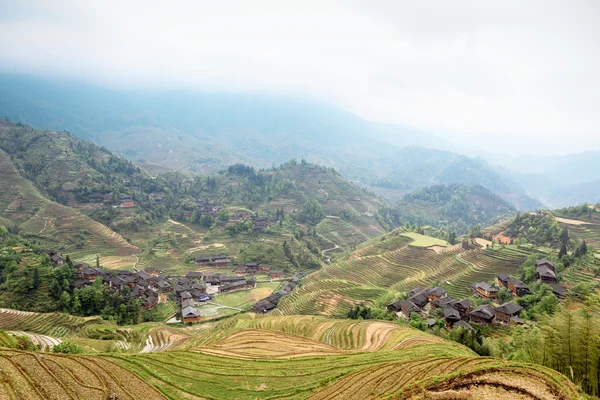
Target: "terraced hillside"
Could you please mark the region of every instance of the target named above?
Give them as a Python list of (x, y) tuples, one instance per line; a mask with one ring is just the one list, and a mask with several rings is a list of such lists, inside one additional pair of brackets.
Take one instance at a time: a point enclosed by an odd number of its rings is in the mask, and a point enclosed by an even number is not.
[(339, 173), (332, 169), (304, 162), (291, 161), (276, 168), (258, 171), (243, 165), (234, 165), (223, 171), (210, 177), (214, 184), (208, 185), (204, 179), (195, 179), (187, 192), (190, 196), (190, 200), (199, 198), (216, 204), (227, 205), (231, 207), (249, 208), (254, 211), (265, 214), (269, 213), (273, 214), (276, 209), (283, 210), (286, 215), (302, 216), (303, 209), (310, 200), (316, 201), (322, 210), (314, 219), (309, 221), (304, 218), (298, 218), (304, 223), (311, 226), (317, 225), (317, 231), (325, 240), (340, 248), (347, 248), (367, 239), (375, 237), (383, 233), (385, 229), (377, 220), (376, 213), (386, 204), (381, 198), (343, 178)]
[(0, 329), (10, 331), (24, 331), (56, 337), (63, 337), (77, 333), (90, 319), (82, 318), (60, 313), (40, 313), (21, 311), (10, 309), (0, 309)]
[[(389, 323), (333, 320), (320, 317), (293, 316), (287, 317), (257, 316), (243, 316), (232, 320), (224, 321), (202, 333), (204, 345), (192, 351), (175, 351), (163, 353), (130, 355), (108, 355), (104, 358), (132, 371), (172, 399), (260, 399), (287, 398), (291, 399), (446, 398), (485, 398), (490, 395), (497, 399), (575, 399), (580, 397), (574, 386), (558, 373), (542, 368), (490, 358), (478, 357), (467, 348), (410, 328)], [(368, 343), (385, 343), (373, 347)]]
[(591, 219), (585, 215), (579, 216), (575, 218), (567, 218), (558, 216), (559, 214), (554, 216), (561, 226), (567, 226), (572, 237), (579, 241), (585, 240), (589, 244), (593, 245), (596, 249), (600, 249), (600, 212), (594, 212)]
[(32, 183), (19, 174), (8, 154), (0, 149), (0, 219), (5, 223), (18, 225), (25, 233), (36, 236), (49, 245), (57, 246), (63, 245), (65, 251), (92, 254), (100, 253), (125, 255), (139, 252), (138, 248), (130, 244), (120, 235), (83, 214), (73, 209), (48, 200), (34, 187)]
[(513, 246), (504, 247), (492, 250), (473, 245), (468, 250), (459, 245), (451, 247), (444, 247), (438, 244), (428, 247), (417, 247), (411, 243), (434, 244), (412, 234), (398, 230), (378, 238), (367, 242), (361, 245), (354, 251), (304, 278), (302, 286), (293, 292), (280, 303), (278, 308), (280, 312), (286, 315), (301, 314), (344, 315), (356, 304), (390, 300), (397, 293), (420, 287), (427, 287), (436, 282), (448, 288), (451, 295), (458, 297), (467, 297), (471, 295), (469, 286), (472, 282), (493, 280), (498, 273), (515, 274), (528, 253)]
[(0, 386), (0, 399), (38, 399), (42, 400), (75, 399), (96, 399), (100, 400), (111, 399), (142, 399), (151, 400), (165, 398), (160, 392), (131, 372), (124, 368), (101, 357), (85, 356), (69, 356), (33, 353), (17, 351), (0, 350), (0, 368), (3, 382)]
[[(496, 399), (512, 399), (517, 392), (520, 399), (579, 399), (577, 389), (563, 376), (545, 368), (478, 356), (462, 345), (393, 322), (343, 320), (312, 316), (278, 316), (245, 314), (218, 323), (195, 332), (182, 328), (151, 329), (144, 349), (135, 349), (121, 342), (121, 352), (112, 352), (99, 355), (61, 355), (33, 353), (13, 350), (0, 350), (0, 398), (55, 399), (73, 398), (82, 399), (267, 399), (279, 398), (300, 399), (431, 398), (488, 398), (480, 395), (493, 394)], [(155, 338), (163, 343), (173, 343), (168, 335), (190, 339), (167, 349), (152, 349)], [(118, 328), (123, 336), (134, 333), (131, 328)], [(84, 341), (70, 337), (71, 341), (85, 345)], [(11, 341), (7, 335), (2, 342), (7, 344)]]

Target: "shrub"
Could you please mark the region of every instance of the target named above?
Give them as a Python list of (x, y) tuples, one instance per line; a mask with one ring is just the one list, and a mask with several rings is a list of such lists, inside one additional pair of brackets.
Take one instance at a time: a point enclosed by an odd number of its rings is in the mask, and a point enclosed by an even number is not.
[(83, 348), (76, 344), (71, 342), (66, 341), (54, 346), (52, 351), (56, 353), (73, 354), (78, 354), (83, 353)]

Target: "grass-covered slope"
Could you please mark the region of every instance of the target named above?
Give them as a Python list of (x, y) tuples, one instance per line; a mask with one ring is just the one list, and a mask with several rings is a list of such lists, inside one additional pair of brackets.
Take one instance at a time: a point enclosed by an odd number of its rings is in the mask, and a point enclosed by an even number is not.
[(9, 154), (19, 173), (29, 180), (47, 197), (65, 204), (76, 205), (80, 202), (87, 202), (89, 195), (94, 193), (103, 194), (113, 192), (128, 194), (129, 188), (135, 186), (142, 191), (150, 189), (160, 190), (159, 183), (151, 179), (149, 175), (125, 159), (114, 155), (104, 148), (78, 138), (64, 131), (53, 132), (36, 129), (28, 126), (0, 120), (0, 148)]
[(172, 399), (198, 399), (202, 398), (223, 399), (268, 399), (279, 398), (302, 399), (431, 398), (466, 398), (494, 394), (495, 399), (514, 399), (516, 392), (521, 399), (578, 399), (577, 390), (564, 376), (544, 368), (477, 356), (469, 349), (408, 327), (386, 322), (334, 320), (318, 317), (295, 316), (281, 317), (248, 315), (222, 322), (198, 335), (203, 346), (194, 347), (194, 351), (176, 351), (143, 355), (110, 355), (105, 358), (134, 372)]
[(287, 315), (296, 314), (315, 314), (343, 316), (356, 304), (366, 303), (382, 305), (391, 300), (397, 293), (420, 287), (427, 287), (436, 283), (447, 288), (453, 297), (470, 297), (470, 283), (493, 280), (500, 273), (515, 274), (528, 253), (511, 245), (496, 249), (486, 249), (471, 245), (469, 249), (463, 249), (461, 245), (441, 247), (439, 239), (397, 230), (359, 245), (353, 252), (342, 255), (333, 263), (305, 277), (302, 282), (302, 286), (295, 290), (278, 305), (279, 311)]
[[(143, 326), (121, 329), (121, 334), (148, 333), (145, 347), (120, 347), (127, 350), (107, 352), (99, 343), (107, 340), (80, 339), (76, 337), (62, 338), (84, 346), (92, 344), (106, 352), (93, 355), (62, 355), (33, 353), (6, 349), (0, 351), (0, 365), (3, 383), (0, 387), (0, 398), (58, 399), (69, 398), (102, 399), (299, 399), (434, 398), (477, 398), (514, 399), (517, 393), (520, 399), (577, 399), (579, 395), (575, 387), (563, 376), (546, 368), (478, 356), (466, 347), (409, 327), (390, 322), (345, 320), (311, 316), (268, 316), (245, 314), (196, 330), (177, 328), (162, 329)], [(168, 332), (174, 345), (158, 348), (150, 343)], [(85, 328), (77, 334), (111, 333), (98, 325)], [(12, 342), (7, 336), (0, 344), (10, 346)]]
[(0, 149), (0, 217), (5, 225), (18, 225), (24, 233), (35, 236), (50, 246), (61, 247), (65, 251), (85, 251), (89, 253), (120, 254), (131, 254), (137, 252), (138, 248), (126, 242), (124, 238), (100, 223), (73, 209), (48, 200), (35, 188), (31, 182), (19, 174), (8, 154)]
[[(302, 223), (311, 226), (317, 225), (317, 232), (327, 240), (343, 248), (379, 235), (385, 231), (376, 218), (376, 213), (386, 204), (379, 197), (345, 179), (333, 169), (304, 162), (291, 161), (273, 169), (259, 171), (244, 165), (235, 165), (211, 177), (198, 177), (191, 182), (186, 192), (188, 198), (182, 201), (182, 208), (189, 211), (193, 209), (193, 198), (207, 200), (214, 204), (246, 208), (265, 213), (274, 213), (274, 209), (283, 209), (286, 215), (291, 215)], [(318, 203), (319, 212), (304, 218), (304, 207), (311, 201)], [(170, 174), (166, 179), (173, 181), (175, 177)], [(339, 219), (339, 221), (328, 221), (328, 219)], [(334, 218), (323, 218), (327, 216)]]

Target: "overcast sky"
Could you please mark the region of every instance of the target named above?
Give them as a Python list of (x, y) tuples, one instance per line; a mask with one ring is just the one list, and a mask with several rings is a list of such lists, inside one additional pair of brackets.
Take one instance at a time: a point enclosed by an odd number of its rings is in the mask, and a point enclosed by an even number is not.
[(430, 131), (449, 140), (467, 139), (495, 150), (513, 150), (515, 141), (554, 153), (600, 148), (600, 0), (436, 1), (238, 1), (162, 1), (0, 0), (0, 69), (80, 78), (112, 86), (133, 85), (166, 87), (193, 86), (201, 89), (295, 94), (306, 95), (329, 102), (368, 119), (400, 123)]

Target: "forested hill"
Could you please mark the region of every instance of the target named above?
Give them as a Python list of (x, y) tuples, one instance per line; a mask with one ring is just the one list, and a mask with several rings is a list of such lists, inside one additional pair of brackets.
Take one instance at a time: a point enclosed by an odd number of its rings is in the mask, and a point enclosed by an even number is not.
[(479, 185), (453, 184), (449, 185), (435, 185), (410, 193), (392, 207), (387, 208), (381, 212), (387, 222), (393, 226), (399, 226), (408, 223), (412, 225), (416, 224), (421, 226), (428, 225), (448, 231), (454, 231), (461, 234), (477, 225), (481, 227), (491, 224), (501, 217), (516, 213), (516, 209), (500, 197), (484, 187)]
[(166, 190), (159, 182), (124, 158), (114, 155), (104, 148), (78, 138), (66, 132), (57, 132), (35, 129), (20, 123), (16, 124), (3, 120), (0, 124), (0, 148), (10, 155), (13, 162), (23, 176), (33, 182), (37, 188), (52, 199), (63, 204), (89, 201), (91, 195), (115, 192), (125, 195), (133, 195), (128, 187), (135, 186), (144, 192)]
[[(195, 209), (195, 200), (199, 199), (216, 204), (243, 207), (266, 214), (273, 213), (278, 209), (292, 215), (301, 223), (316, 228), (317, 232), (327, 237), (335, 237), (334, 243), (341, 243), (356, 244), (386, 231), (377, 219), (378, 212), (386, 203), (373, 193), (348, 181), (333, 169), (308, 163), (303, 160), (299, 162), (293, 160), (276, 168), (258, 171), (251, 167), (239, 164), (231, 166), (217, 174), (203, 177), (199, 176), (190, 181), (185, 180), (181, 176), (181, 183), (172, 189), (179, 193), (179, 207), (173, 211), (173, 216), (177, 217)], [(177, 182), (179, 173), (167, 173), (162, 176), (168, 182)]]

